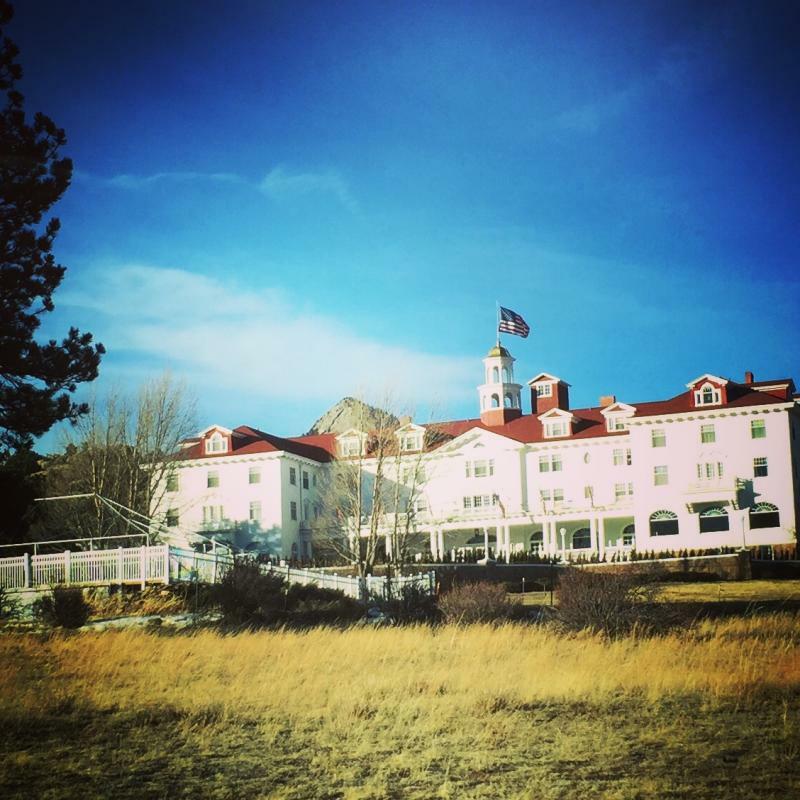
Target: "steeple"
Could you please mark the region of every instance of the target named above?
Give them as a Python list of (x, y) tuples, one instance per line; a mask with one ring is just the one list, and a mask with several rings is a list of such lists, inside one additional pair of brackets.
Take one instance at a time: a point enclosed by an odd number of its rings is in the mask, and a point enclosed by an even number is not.
[(478, 387), (481, 421), (488, 426), (502, 425), (522, 415), (520, 399), (521, 386), (514, 382), (513, 367), (514, 359), (506, 348), (498, 342), (490, 350), (483, 360), (485, 382)]

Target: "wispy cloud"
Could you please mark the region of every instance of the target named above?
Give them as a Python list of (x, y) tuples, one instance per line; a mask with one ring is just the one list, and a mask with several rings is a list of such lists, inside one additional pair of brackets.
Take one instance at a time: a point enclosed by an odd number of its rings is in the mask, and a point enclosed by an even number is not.
[(355, 214), (360, 210), (358, 204), (343, 176), (337, 170), (293, 172), (282, 166), (276, 166), (260, 181), (254, 182), (238, 174), (223, 172), (169, 171), (143, 175), (125, 173), (104, 177), (77, 170), (74, 175), (76, 180), (97, 185), (127, 190), (142, 190), (161, 183), (189, 183), (208, 182), (238, 185), (260, 193), (276, 203), (294, 202), (305, 197), (330, 197), (347, 210)]
[(353, 213), (357, 213), (358, 206), (342, 176), (335, 171), (292, 173), (279, 166), (270, 171), (261, 182), (259, 188), (272, 199), (279, 200), (306, 195), (328, 194), (333, 196), (345, 207)]
[(134, 371), (144, 364), (156, 371), (167, 364), (201, 390), (226, 388), (232, 399), (243, 392), (272, 403), (317, 400), (326, 405), (346, 395), (369, 393), (372, 398), (387, 392), (405, 407), (421, 407), (462, 397), (473, 388), (475, 367), (472, 359), (460, 359), (418, 351), (368, 338), (333, 317), (298, 309), (283, 293), (273, 290), (255, 290), (183, 270), (133, 265), (83, 275), (80, 284), (60, 297), (60, 305), (92, 312), (93, 332), (109, 348), (108, 365), (121, 353)]

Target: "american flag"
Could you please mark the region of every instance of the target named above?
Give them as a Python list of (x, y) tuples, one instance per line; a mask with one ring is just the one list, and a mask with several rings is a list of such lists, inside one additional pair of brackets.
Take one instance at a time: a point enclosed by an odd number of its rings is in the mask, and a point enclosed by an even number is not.
[(530, 327), (521, 316), (513, 311), (503, 307), (499, 307), (500, 317), (498, 331), (500, 332), (527, 337), (530, 331)]

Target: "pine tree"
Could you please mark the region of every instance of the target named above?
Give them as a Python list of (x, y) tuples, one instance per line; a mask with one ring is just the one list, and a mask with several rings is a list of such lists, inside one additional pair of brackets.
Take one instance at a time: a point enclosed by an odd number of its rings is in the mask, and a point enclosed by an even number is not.
[(22, 95), (13, 87), (23, 74), (16, 60), (19, 50), (3, 33), (14, 11), (5, 0), (0, 0), (0, 92), (6, 92), (6, 101), (0, 115), (0, 451), (31, 446), (33, 438), (44, 433), (60, 420), (74, 421), (87, 410), (86, 404), (76, 403), (71, 396), (78, 383), (95, 379), (104, 346), (92, 343), (92, 335), (72, 328), (62, 341), (37, 342), (35, 338), (41, 315), (54, 309), (52, 295), (61, 282), (66, 268), (56, 263), (51, 251), (60, 223), (55, 217), (42, 224), (43, 215), (61, 196), (71, 181), (72, 165), (70, 158), (59, 158), (59, 150), (66, 142), (65, 134), (45, 114), (37, 113), (29, 124), (25, 114)]

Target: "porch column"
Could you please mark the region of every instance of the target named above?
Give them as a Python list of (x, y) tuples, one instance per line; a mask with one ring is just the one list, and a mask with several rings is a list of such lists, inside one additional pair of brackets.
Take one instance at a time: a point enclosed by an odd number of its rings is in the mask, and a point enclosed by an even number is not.
[(391, 560), (392, 554), (392, 538), (390, 533), (385, 533), (385, 549), (387, 558)]
[(590, 546), (592, 553), (598, 553), (597, 538), (597, 519), (594, 517), (590, 517), (589, 521), (590, 539)]
[(510, 524), (505, 525), (505, 535), (506, 557), (506, 562), (510, 564), (511, 556), (511, 545)]
[(442, 528), (437, 529), (437, 542), (438, 556), (440, 560), (443, 560), (445, 552), (444, 547), (444, 533)]
[(598, 530), (599, 552), (599, 556), (601, 560), (605, 557), (605, 519), (602, 517), (598, 517)]
[(543, 544), (546, 555), (553, 556), (555, 551), (553, 537), (553, 525), (551, 521), (545, 520), (542, 527), (543, 533)]
[(484, 541), (484, 558), (488, 559), (489, 555), (489, 542), (488, 527), (483, 527)]
[(430, 549), (432, 557), (435, 561), (436, 558), (437, 542), (436, 530), (432, 528), (430, 532)]

